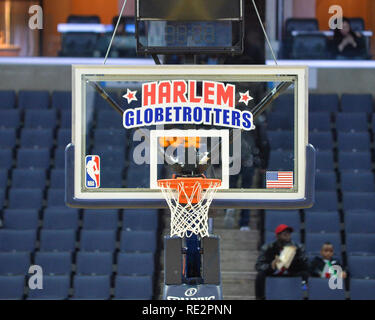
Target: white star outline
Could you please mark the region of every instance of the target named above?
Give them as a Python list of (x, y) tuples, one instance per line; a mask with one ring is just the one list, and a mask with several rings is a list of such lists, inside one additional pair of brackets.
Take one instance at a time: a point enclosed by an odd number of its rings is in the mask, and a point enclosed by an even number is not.
[[(241, 97), (239, 101), (240, 104), (241, 102), (247, 105), (245, 106), (248, 106), (249, 101), (253, 100), (253, 97), (250, 96), (249, 91), (249, 89), (247, 92), (243, 93), (240, 92), (239, 95), (240, 93)], [(247, 99), (247, 102), (244, 98), (244, 97), (248, 97), (250, 99)]]
[[(133, 91), (131, 91), (128, 87), (127, 92), (124, 96), (123, 94), (123, 98), (127, 99), (128, 104), (129, 104), (133, 101), (138, 101), (138, 100), (136, 96), (137, 90)], [(129, 94), (131, 94), (134, 96), (129, 98)]]

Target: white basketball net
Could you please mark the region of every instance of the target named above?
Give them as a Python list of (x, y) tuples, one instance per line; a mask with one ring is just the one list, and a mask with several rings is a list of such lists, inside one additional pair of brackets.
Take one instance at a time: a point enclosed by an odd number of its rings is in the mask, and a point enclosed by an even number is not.
[[(178, 183), (178, 189), (171, 188), (169, 183), (165, 183), (161, 188), (171, 212), (170, 236), (186, 237), (190, 237), (194, 234), (202, 237), (209, 236), (208, 229), (208, 211), (214, 196), (220, 184), (219, 182), (212, 182), (207, 189), (202, 190), (201, 183), (197, 182), (194, 185), (190, 197), (186, 194), (183, 181)], [(187, 199), (187, 204), (179, 204), (179, 196), (182, 193)], [(199, 203), (193, 203), (193, 198), (198, 195)]]

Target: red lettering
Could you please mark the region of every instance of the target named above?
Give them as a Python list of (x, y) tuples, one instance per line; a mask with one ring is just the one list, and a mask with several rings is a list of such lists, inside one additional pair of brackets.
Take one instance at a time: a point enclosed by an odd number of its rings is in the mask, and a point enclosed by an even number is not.
[[(142, 85), (142, 100), (143, 106), (155, 105), (156, 103), (156, 83), (146, 83)], [(151, 100), (151, 102), (148, 101)]]
[(208, 82), (204, 81), (203, 84), (203, 91), (204, 103), (207, 104), (211, 104), (211, 105), (215, 104), (214, 98), (215, 94), (215, 83), (213, 82)]
[(191, 80), (190, 82), (189, 80), (189, 101), (192, 103), (200, 103), (202, 99), (201, 97), (197, 98), (196, 96), (196, 92), (197, 82), (195, 80)]
[(234, 107), (235, 95), (235, 86), (233, 85), (227, 85), (226, 88), (223, 84), (219, 83), (217, 85), (217, 105), (221, 106), (225, 106)]
[(164, 81), (159, 83), (158, 92), (158, 103), (161, 104), (165, 103), (166, 104), (170, 104), (171, 102), (171, 85), (169, 81)]
[(185, 95), (187, 89), (187, 85), (185, 81), (175, 81), (173, 84), (173, 103), (187, 103), (187, 99)]

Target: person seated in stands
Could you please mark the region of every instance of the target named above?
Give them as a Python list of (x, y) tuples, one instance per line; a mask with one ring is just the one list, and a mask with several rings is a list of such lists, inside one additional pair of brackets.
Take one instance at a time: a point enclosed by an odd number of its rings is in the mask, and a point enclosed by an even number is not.
[(292, 228), (284, 224), (281, 224), (275, 229), (276, 241), (263, 245), (259, 256), (256, 263), (256, 267), (257, 273), (255, 286), (255, 292), (257, 300), (263, 300), (265, 297), (265, 279), (269, 276), (273, 276), (302, 277), (302, 284), (305, 285), (308, 279), (308, 261), (304, 247), (300, 244), (294, 243), (291, 239)]
[(348, 60), (353, 59), (358, 60), (366, 58), (366, 49), (365, 42), (361, 34), (353, 31), (351, 27), (350, 20), (346, 18), (343, 18), (343, 29), (336, 29), (335, 32), (333, 42), (336, 59), (341, 60)]
[(342, 276), (343, 279), (347, 278), (347, 273), (342, 266), (339, 260), (334, 257), (334, 247), (330, 242), (326, 242), (321, 246), (320, 256), (316, 256), (311, 262), (309, 268), (310, 276), (314, 277), (318, 277), (325, 278), (329, 279), (331, 276), (336, 274), (336, 271), (331, 267), (335, 266), (339, 266), (343, 269)]

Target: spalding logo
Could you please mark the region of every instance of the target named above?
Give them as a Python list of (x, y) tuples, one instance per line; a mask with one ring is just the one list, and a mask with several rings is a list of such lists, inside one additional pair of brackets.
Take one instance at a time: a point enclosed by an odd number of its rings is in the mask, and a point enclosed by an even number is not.
[(195, 288), (190, 288), (185, 291), (185, 296), (190, 297), (194, 296), (197, 292), (198, 290)]

